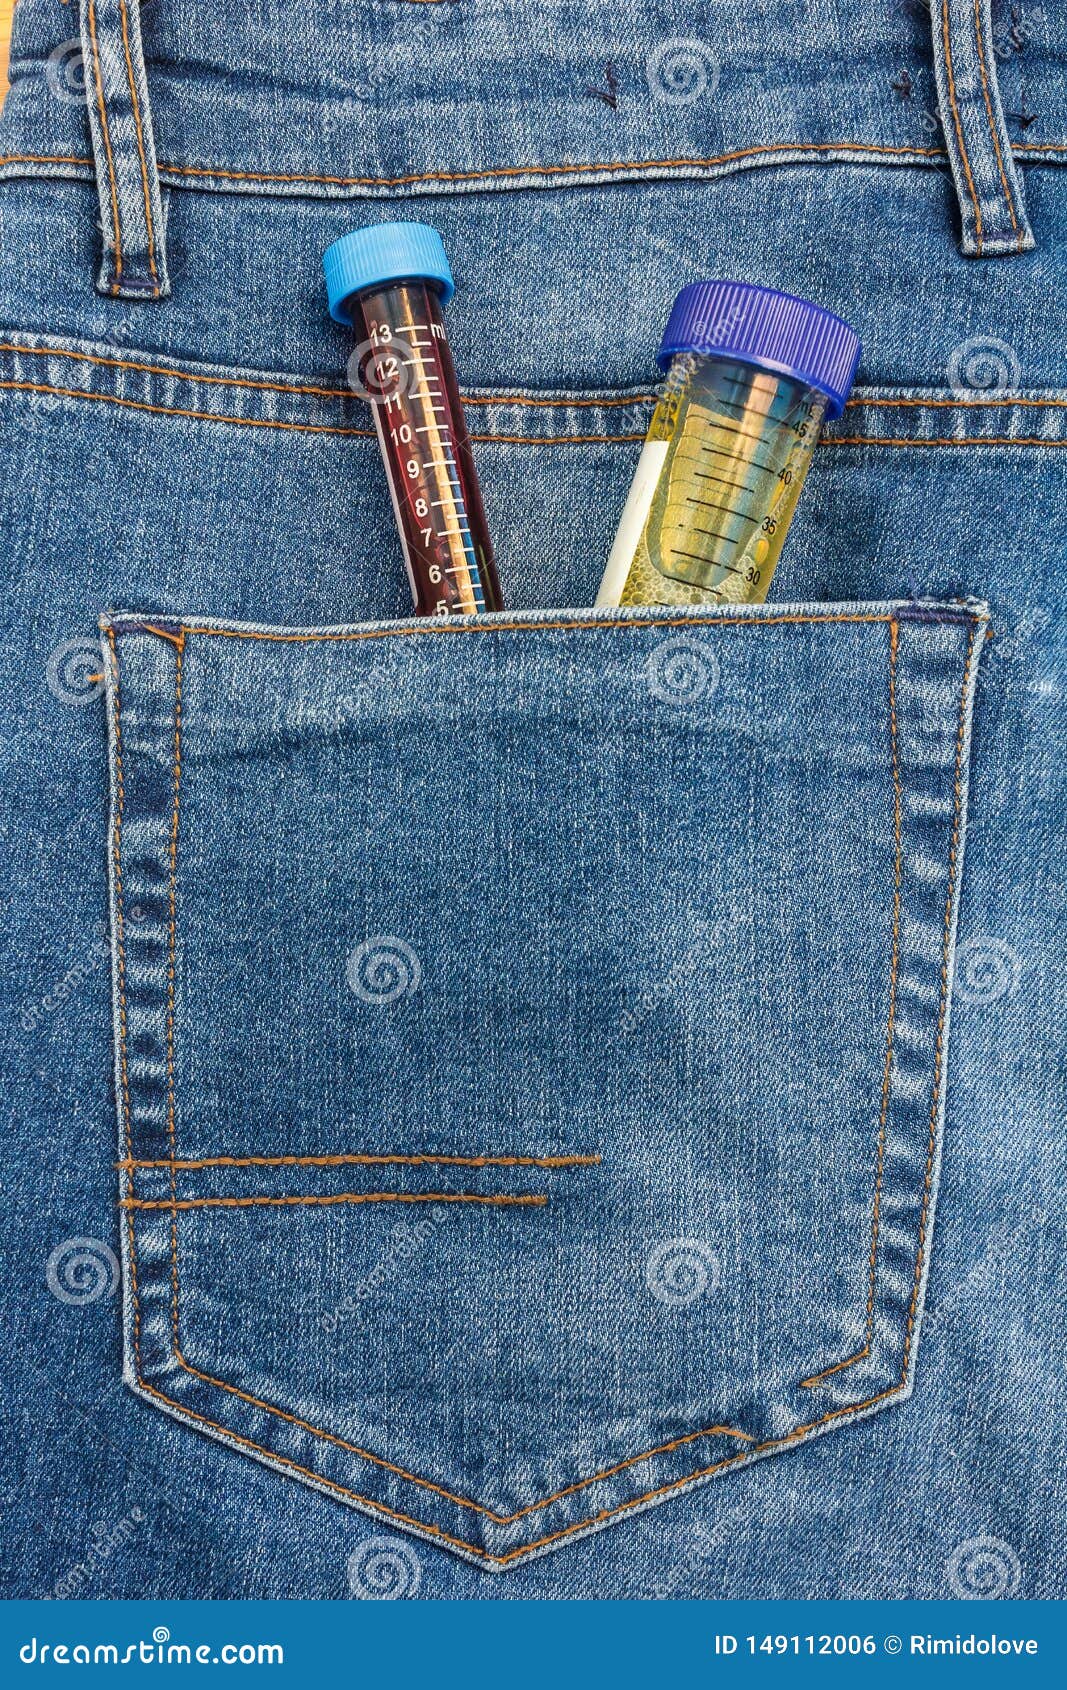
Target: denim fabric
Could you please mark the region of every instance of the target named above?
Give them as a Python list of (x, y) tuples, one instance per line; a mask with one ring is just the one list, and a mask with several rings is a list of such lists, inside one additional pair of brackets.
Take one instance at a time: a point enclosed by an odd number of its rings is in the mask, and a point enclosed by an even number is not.
[[(81, 98), (70, 9), (21, 0), (1, 147), (0, 402), (4, 559), (3, 1095), (8, 1109), (5, 1592), (21, 1594), (485, 1597), (1063, 1594), (1063, 1265), (1063, 586), (1067, 135), (1059, 19), (994, 6), (979, 59), (953, 61), (970, 173), (928, 120), (944, 67), (927, 7), (578, 7), (520, 13), (477, 0), (344, 9), (143, 7), (142, 132), (150, 115), (170, 297), (129, 299), (96, 292), (115, 250), (106, 150)], [(713, 271), (803, 292), (858, 324), (866, 344), (856, 397), (820, 447), (766, 609), (743, 615), (589, 613), (651, 408), (656, 338), (677, 287)], [(442, 230), (460, 288), (447, 314), (510, 612), (487, 627), (415, 627), (369, 419), (344, 386), (349, 339), (326, 315), (319, 256), (331, 239), (396, 200)], [(146, 231), (154, 174), (122, 116), (111, 138), (120, 224)], [(1020, 182), (1001, 183), (981, 69), (1007, 123)], [(704, 43), (692, 82), (648, 79), (678, 41)], [(118, 97), (131, 85), (116, 5), (103, 49)], [(1025, 215), (1034, 236), (975, 253), (978, 203), (987, 233)]]
[[(128, 1382), (150, 1401), (351, 1501), (428, 1532), (495, 1571), (696, 1482), (895, 1402), (911, 1388), (939, 1158), (949, 955), (956, 918), (970, 710), (986, 618), (928, 607), (813, 607), (785, 612), (473, 620), (306, 631), (109, 620), (117, 1090), (122, 1128)], [(407, 1262), (389, 1267), (402, 1215)]]

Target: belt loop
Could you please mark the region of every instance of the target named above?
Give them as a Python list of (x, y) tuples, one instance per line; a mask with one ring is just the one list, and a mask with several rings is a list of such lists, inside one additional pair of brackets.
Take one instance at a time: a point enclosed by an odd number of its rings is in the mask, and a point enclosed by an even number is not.
[(1034, 249), (1035, 241), (1026, 213), (1021, 179), (1014, 160), (999, 91), (993, 43), (991, 12), (992, 0), (931, 0), (934, 66), (945, 143), (962, 214), (961, 250), (966, 256), (985, 257), (1014, 254)]
[(103, 234), (103, 260), (97, 282), (98, 291), (117, 298), (158, 299), (170, 294), (166, 262), (164, 222), (142, 46), (138, 0), (81, 0), (80, 25), (86, 76), (87, 97)]

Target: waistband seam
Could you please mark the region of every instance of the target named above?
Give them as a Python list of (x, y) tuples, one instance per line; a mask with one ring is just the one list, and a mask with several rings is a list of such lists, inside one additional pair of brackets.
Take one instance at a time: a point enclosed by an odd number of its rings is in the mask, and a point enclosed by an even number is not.
[[(82, 402), (111, 404), (126, 410), (191, 421), (373, 440), (374, 432), (363, 404), (342, 388), (252, 372), (194, 368), (160, 354), (143, 358), (113, 357), (107, 351), (9, 331), (0, 338), (0, 392), (26, 396), (44, 413)], [(854, 393), (841, 420), (826, 431), (822, 448), (853, 446), (1067, 446), (1067, 391), (1022, 389), (967, 393), (952, 390), (872, 387)], [(474, 440), (483, 445), (550, 446), (636, 444), (643, 441), (656, 395), (646, 388), (592, 392), (474, 390), (465, 394)]]

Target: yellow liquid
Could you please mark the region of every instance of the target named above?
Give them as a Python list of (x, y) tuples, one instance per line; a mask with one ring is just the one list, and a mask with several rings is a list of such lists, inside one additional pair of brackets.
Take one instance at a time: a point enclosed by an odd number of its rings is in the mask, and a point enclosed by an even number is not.
[(825, 411), (825, 399), (801, 383), (732, 361), (677, 358), (652, 421), (638, 479), (644, 476), (644, 494), (636, 481), (632, 496), (646, 513), (636, 540), (632, 537), (638, 512), (629, 501), (598, 603), (630, 605), (761, 602), (765, 599), (808, 468)]

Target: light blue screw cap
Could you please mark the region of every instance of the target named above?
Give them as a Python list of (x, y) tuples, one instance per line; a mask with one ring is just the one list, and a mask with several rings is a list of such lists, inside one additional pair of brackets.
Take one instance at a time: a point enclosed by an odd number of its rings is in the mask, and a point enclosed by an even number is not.
[(331, 317), (342, 324), (351, 321), (343, 308), (345, 300), (358, 291), (391, 282), (424, 280), (438, 287), (443, 303), (448, 303), (456, 290), (442, 240), (437, 230), (430, 225), (413, 222), (385, 222), (367, 226), (340, 237), (325, 250), (323, 261)]

